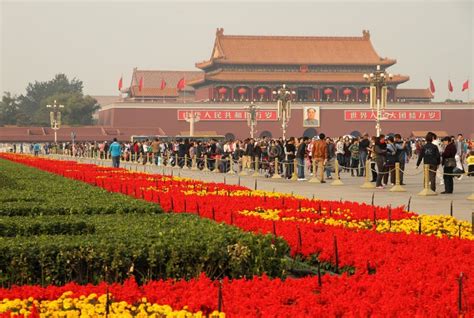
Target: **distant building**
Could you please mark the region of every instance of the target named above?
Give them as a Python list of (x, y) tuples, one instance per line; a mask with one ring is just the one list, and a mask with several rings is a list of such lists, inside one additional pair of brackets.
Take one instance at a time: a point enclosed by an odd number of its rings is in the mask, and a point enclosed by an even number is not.
[[(195, 92), (193, 87), (188, 85), (188, 81), (193, 81), (199, 79), (204, 76), (204, 73), (200, 71), (166, 71), (144, 70), (138, 70), (136, 67), (133, 71), (130, 86), (128, 89), (124, 90), (125, 95), (124, 96), (127, 101), (152, 102), (165, 102), (188, 101), (194, 101)], [(183, 78), (186, 86), (180, 90), (177, 88), (178, 82)], [(143, 83), (140, 89), (140, 81)]]
[(418, 103), (430, 103), (434, 96), (433, 95), (429, 89), (397, 89), (395, 92), (395, 96), (396, 102), (403, 103), (409, 103), (413, 102)]

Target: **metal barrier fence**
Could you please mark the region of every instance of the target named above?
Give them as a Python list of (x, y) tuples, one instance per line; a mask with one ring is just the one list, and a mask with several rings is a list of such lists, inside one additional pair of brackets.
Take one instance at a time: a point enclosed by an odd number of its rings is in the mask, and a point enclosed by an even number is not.
[[(201, 158), (184, 156), (180, 158), (177, 154), (158, 157), (151, 154), (144, 156), (141, 154), (132, 154), (128, 159), (120, 161), (130, 164), (141, 165), (152, 165), (181, 170), (185, 169), (193, 171), (200, 171), (208, 173), (258, 177), (263, 176), (274, 179), (288, 179), (292, 181), (303, 180), (298, 175), (298, 170), (303, 171), (303, 175), (306, 175), (309, 168), (312, 172), (311, 177), (308, 181), (310, 183), (327, 183), (324, 179), (324, 175), (328, 166), (321, 160), (315, 159), (310, 162), (303, 161), (302, 165), (296, 158), (290, 162), (280, 162), (277, 157), (272, 161), (261, 161), (258, 157), (253, 160), (249, 157), (245, 157), (237, 159), (220, 157), (210, 158), (206, 155)], [(438, 194), (430, 189), (429, 173), (438, 173), (438, 171), (430, 170), (429, 165), (425, 164), (422, 169), (412, 174), (401, 168), (399, 162), (395, 163), (395, 166), (387, 171), (378, 171), (371, 168), (371, 161), (367, 160), (365, 164), (365, 176), (364, 183), (359, 187), (365, 189), (372, 189), (376, 187), (370, 180), (371, 175), (375, 173), (382, 175), (390, 174), (395, 171), (395, 181), (393, 186), (388, 190), (392, 192), (406, 192), (401, 183), (401, 174), (410, 176), (414, 176), (423, 174), (423, 189), (417, 194), (420, 196), (433, 196)], [(95, 151), (93, 152), (87, 151), (82, 157), (74, 156), (74, 158), (86, 158), (96, 160), (96, 162), (105, 161), (111, 161), (110, 155), (106, 152)], [(341, 168), (337, 159), (334, 162), (334, 177), (331, 186), (340, 186), (344, 185), (340, 175)], [(361, 167), (343, 167), (344, 170), (349, 171), (353, 170), (360, 171)], [(443, 175), (449, 175), (455, 177), (469, 174), (466, 172), (461, 174), (457, 173), (448, 174), (443, 172)], [(72, 157), (71, 152), (65, 152), (62, 156)], [(466, 199), (474, 201), (474, 192)]]

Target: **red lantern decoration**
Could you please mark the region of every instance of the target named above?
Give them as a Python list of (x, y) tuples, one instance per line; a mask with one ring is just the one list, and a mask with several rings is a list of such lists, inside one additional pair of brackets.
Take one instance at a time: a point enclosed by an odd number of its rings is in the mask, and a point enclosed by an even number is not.
[(258, 92), (258, 94), (262, 95), (266, 93), (266, 89), (262, 87), (263, 88), (259, 88), (257, 92)]
[(238, 92), (240, 95), (244, 95), (247, 91), (247, 89), (243, 87), (242, 87), (238, 89)]
[(225, 87), (221, 87), (218, 91), (219, 93), (223, 95), (226, 94), (227, 90)]
[(332, 89), (328, 88), (327, 87), (324, 91), (324, 94), (327, 95), (331, 95), (333, 93)]
[(352, 89), (347, 88), (343, 90), (343, 94), (346, 96), (350, 95), (352, 91), (350, 90)]
[(362, 92), (364, 95), (368, 95), (370, 92), (369, 88), (366, 88), (362, 90)]

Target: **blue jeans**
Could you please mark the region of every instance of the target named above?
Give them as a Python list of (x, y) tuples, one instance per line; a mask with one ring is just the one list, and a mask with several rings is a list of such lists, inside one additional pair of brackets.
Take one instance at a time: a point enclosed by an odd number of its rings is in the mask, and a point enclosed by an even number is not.
[(297, 163), (298, 167), (297, 171), (298, 177), (299, 178), (301, 179), (305, 177), (304, 174), (304, 159), (298, 158), (297, 159)]
[(120, 156), (112, 156), (112, 163), (114, 168), (119, 168), (120, 162)]

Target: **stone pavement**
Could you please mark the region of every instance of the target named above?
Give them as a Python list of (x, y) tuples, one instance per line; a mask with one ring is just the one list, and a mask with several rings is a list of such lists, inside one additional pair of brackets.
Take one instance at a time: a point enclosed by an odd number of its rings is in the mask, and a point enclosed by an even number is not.
[[(257, 179), (257, 188), (263, 190), (298, 194), (309, 198), (313, 197), (328, 200), (341, 200), (371, 203), (372, 196), (374, 193), (374, 204), (382, 206), (396, 206), (407, 205), (411, 196), (411, 203), (410, 210), (419, 214), (440, 215), (438, 214), (450, 215), (451, 200), (453, 204), (453, 213), (456, 218), (472, 222), (474, 210), (474, 201), (466, 199), (474, 192), (474, 177), (464, 176), (462, 180), (454, 182), (454, 194), (443, 195), (438, 193), (444, 190), (444, 186), (437, 184), (437, 196), (417, 196), (423, 187), (422, 166), (416, 171), (414, 160), (406, 166), (405, 185), (406, 192), (389, 192), (390, 186), (384, 189), (364, 189), (359, 186), (364, 183), (364, 177), (352, 177), (346, 172), (341, 173), (342, 186), (330, 186), (331, 180), (327, 180), (326, 184), (312, 183), (305, 181), (292, 181), (281, 179), (274, 179), (262, 177), (240, 176), (218, 173), (195, 171), (188, 169), (161, 167), (150, 165), (133, 164), (121, 162), (121, 167), (134, 170), (155, 173), (185, 177), (211, 182), (225, 182), (229, 184), (237, 184), (240, 180), (240, 184), (253, 189)], [(110, 166), (112, 162), (89, 159), (80, 159), (84, 162), (97, 163)]]

